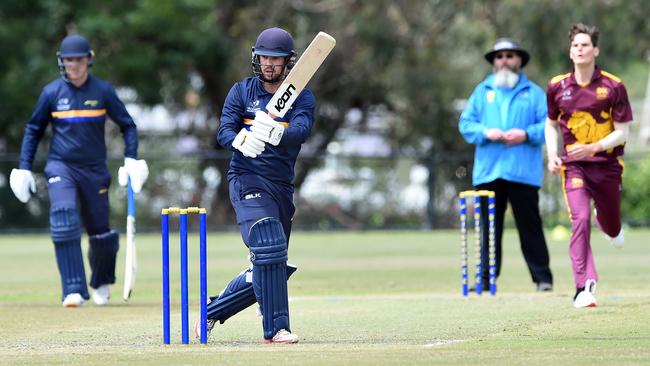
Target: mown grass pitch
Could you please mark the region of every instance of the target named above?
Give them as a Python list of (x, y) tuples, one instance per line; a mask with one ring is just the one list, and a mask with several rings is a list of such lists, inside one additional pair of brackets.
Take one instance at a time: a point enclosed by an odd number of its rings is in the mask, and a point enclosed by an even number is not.
[[(552, 293), (536, 293), (525, 268), (515, 231), (504, 233), (504, 264), (496, 298), (487, 295), (464, 298), (460, 295), (459, 232), (450, 230), (437, 232), (293, 233), (289, 260), (301, 267), (289, 282), (292, 328), (302, 339), (294, 346), (261, 345), (261, 322), (252, 307), (214, 329), (208, 345), (180, 345), (177, 251), (172, 251), (172, 346), (161, 345), (160, 235), (138, 235), (139, 274), (130, 303), (121, 301), (124, 252), (120, 250), (117, 275), (110, 307), (97, 307), (91, 302), (79, 309), (65, 309), (60, 306), (60, 287), (52, 246), (47, 236), (0, 236), (0, 364), (111, 364), (215, 364), (240, 365), (263, 364), (288, 365), (320, 364), (335, 365), (457, 365), (613, 365), (650, 364), (650, 269), (649, 230), (627, 230), (624, 250), (611, 248), (596, 231), (592, 239), (600, 276), (597, 294), (599, 308), (575, 310), (570, 301), (574, 291), (566, 242), (549, 241), (556, 288)], [(246, 252), (237, 234), (209, 234), (209, 293), (215, 294), (246, 265)], [(189, 238), (194, 251), (190, 257), (192, 325), (198, 314), (198, 238)]]

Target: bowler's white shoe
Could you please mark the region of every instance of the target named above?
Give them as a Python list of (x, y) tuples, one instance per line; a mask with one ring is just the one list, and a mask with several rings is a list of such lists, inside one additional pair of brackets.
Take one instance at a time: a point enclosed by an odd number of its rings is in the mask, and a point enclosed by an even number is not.
[(585, 289), (579, 293), (576, 297), (574, 301), (574, 307), (577, 308), (596, 307), (597, 303), (596, 299), (594, 295), (596, 287), (596, 281), (592, 279), (588, 279), (585, 284)]
[(284, 329), (281, 329), (274, 335), (272, 339), (264, 339), (263, 342), (266, 343), (291, 344), (297, 343), (299, 339), (297, 335), (291, 333)]
[(92, 298), (96, 305), (100, 306), (104, 306), (108, 304), (110, 297), (110, 289), (108, 284), (106, 284), (101, 286), (93, 291)]
[(63, 308), (64, 307), (71, 308), (81, 307), (83, 305), (84, 301), (83, 297), (78, 293), (71, 293), (67, 295), (66, 296), (62, 303)]
[(606, 239), (610, 242), (613, 247), (618, 248), (622, 248), (624, 244), (624, 232), (622, 227), (619, 233), (616, 237), (611, 237), (606, 234), (605, 235)]

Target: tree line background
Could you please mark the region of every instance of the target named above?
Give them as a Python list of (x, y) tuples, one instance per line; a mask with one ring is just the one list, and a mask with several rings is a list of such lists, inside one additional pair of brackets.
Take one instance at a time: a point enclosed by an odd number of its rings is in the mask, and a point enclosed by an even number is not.
[[(336, 37), (337, 47), (307, 87), (314, 91), (318, 104), (315, 128), (297, 168), (296, 185), (298, 193), (311, 172), (326, 165), (332, 143), (350, 131), (361, 133), (374, 130), (374, 119), (382, 119), (381, 140), (390, 153), (378, 160), (347, 156), (346, 164), (353, 172), (374, 164), (373, 177), (409, 172), (402, 165), (421, 164), (429, 169), (426, 227), (452, 225), (451, 198), (457, 190), (469, 188), (473, 147), (465, 143), (457, 131), (457, 119), (462, 102), (491, 69), (482, 57), (499, 36), (516, 37), (533, 57), (524, 71), (543, 88), (549, 78), (570, 70), (568, 28), (576, 21), (597, 25), (601, 31), (599, 66), (623, 78), (632, 98), (643, 99), (648, 71), (647, 53), (650, 48), (650, 2), (642, 0), (596, 0), (587, 2), (503, 0), (468, 1), (384, 0), (371, 1), (349, 0), (283, 0), (265, 1), (233, 0), (117, 0), (102, 2), (47, 0), (1, 1), (0, 6), (0, 175), (0, 223), (1, 229), (47, 227), (47, 196), (44, 182), (39, 180), (39, 194), (26, 208), (12, 196), (8, 183), (10, 168), (16, 167), (25, 124), (44, 85), (58, 76), (55, 55), (61, 40), (70, 32), (86, 35), (97, 54), (92, 73), (128, 91), (126, 101), (143, 106), (161, 106), (175, 115), (193, 116), (204, 123), (191, 123), (168, 132), (141, 133), (140, 157), (149, 160), (153, 173), (142, 194), (151, 227), (161, 207), (175, 204), (208, 206), (212, 225), (234, 224), (225, 181), (229, 153), (216, 146), (214, 138), (223, 101), (233, 83), (251, 74), (250, 49), (260, 31), (273, 25), (290, 30), (300, 53), (320, 29)], [(303, 202), (305, 217), (327, 216), (331, 222), (321, 227), (370, 228), (423, 220), (420, 216), (400, 221), (397, 210), (380, 216), (367, 211), (363, 220), (358, 217), (364, 197), (345, 207), (324, 206), (309, 212), (310, 202)], [(642, 222), (650, 216), (650, 208), (637, 205), (647, 192), (650, 166), (638, 153), (633, 158), (636, 176), (628, 180), (636, 189), (628, 193), (627, 212), (635, 212), (632, 221)], [(109, 143), (112, 173), (121, 163), (121, 136), (112, 128)], [(186, 134), (196, 137), (200, 149), (182, 157), (171, 148)], [(122, 193), (113, 186), (112, 202), (115, 219), (124, 217)], [(48, 145), (42, 143), (35, 171), (39, 173)], [(391, 183), (374, 183), (374, 190), (391, 189)], [(349, 111), (356, 111), (355, 126), (349, 126)], [(362, 178), (352, 173), (349, 185)], [(551, 179), (549, 194), (558, 193)], [(392, 186), (405, 183), (397, 178)], [(382, 208), (391, 202), (378, 203)]]

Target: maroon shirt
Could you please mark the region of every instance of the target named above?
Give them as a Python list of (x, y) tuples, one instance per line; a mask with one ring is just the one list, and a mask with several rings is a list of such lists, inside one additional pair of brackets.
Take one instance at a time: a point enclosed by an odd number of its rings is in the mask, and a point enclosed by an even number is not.
[[(597, 142), (614, 130), (613, 120), (621, 123), (633, 121), (632, 113), (626, 90), (621, 80), (617, 77), (596, 67), (595, 71), (590, 82), (586, 85), (577, 84), (574, 73), (560, 74), (549, 81), (547, 92), (548, 119), (559, 121), (563, 139), (562, 161), (567, 162), (573, 161), (566, 152), (573, 144), (587, 144)], [(585, 158), (580, 161), (602, 162), (615, 160), (624, 153), (624, 145), (620, 145), (595, 154), (593, 157)]]

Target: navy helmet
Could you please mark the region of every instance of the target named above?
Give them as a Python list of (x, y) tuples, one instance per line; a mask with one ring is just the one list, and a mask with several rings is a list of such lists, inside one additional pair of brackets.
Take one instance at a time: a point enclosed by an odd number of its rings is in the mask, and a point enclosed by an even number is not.
[[(285, 30), (280, 28), (274, 27), (265, 30), (261, 32), (257, 39), (254, 47), (252, 47), (252, 65), (254, 75), (263, 80), (259, 56), (284, 57), (288, 59), (283, 73), (286, 76), (295, 63), (296, 57), (296, 53), (294, 50), (294, 42), (292, 36)], [(278, 79), (273, 82), (279, 81)]]
[(83, 36), (75, 34), (76, 35), (71, 35), (64, 38), (60, 45), (59, 51), (57, 53), (57, 61), (60, 72), (63, 78), (67, 80), (63, 59), (65, 58), (88, 57), (88, 66), (91, 67), (92, 65), (94, 53), (89, 43)]

